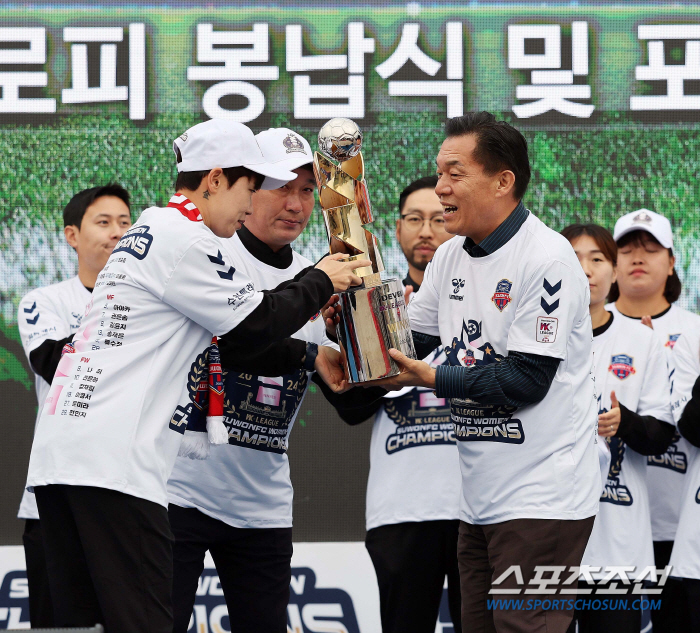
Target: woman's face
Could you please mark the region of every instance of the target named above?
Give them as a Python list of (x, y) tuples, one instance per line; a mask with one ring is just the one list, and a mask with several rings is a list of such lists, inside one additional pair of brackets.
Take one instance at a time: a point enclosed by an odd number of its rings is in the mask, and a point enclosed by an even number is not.
[(594, 238), (588, 235), (582, 235), (571, 242), (575, 252), (588, 279), (590, 290), (590, 304), (595, 305), (606, 301), (611, 286), (616, 279), (616, 270), (613, 264), (603, 253)]
[(668, 277), (672, 274), (675, 262), (675, 258), (649, 234), (643, 232), (641, 240), (637, 244), (633, 242), (618, 249), (617, 278), (620, 295), (638, 299), (651, 299), (663, 294)]

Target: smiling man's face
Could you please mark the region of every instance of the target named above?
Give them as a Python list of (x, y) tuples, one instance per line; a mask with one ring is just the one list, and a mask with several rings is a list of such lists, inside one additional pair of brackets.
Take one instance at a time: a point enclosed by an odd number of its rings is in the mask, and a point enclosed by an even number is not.
[(296, 240), (308, 223), (315, 204), (314, 192), (316, 185), (311, 165), (294, 170), (298, 177), (281, 188), (273, 190), (259, 190), (253, 197), (253, 214), (246, 219), (245, 226), (259, 239), (276, 251)]

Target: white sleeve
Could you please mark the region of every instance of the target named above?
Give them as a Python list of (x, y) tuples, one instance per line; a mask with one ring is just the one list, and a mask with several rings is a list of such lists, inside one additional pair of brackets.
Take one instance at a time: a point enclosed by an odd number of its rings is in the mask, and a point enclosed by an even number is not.
[(43, 292), (31, 291), (20, 302), (18, 310), (18, 328), (25, 353), (28, 359), (29, 354), (46, 340), (61, 340), (70, 335), (70, 325), (60, 315), (52, 301)]
[(568, 340), (575, 326), (588, 315), (588, 285), (583, 283), (582, 272), (576, 271), (561, 261), (553, 260), (537, 267), (526, 283), (516, 309), (515, 316), (509, 331), (507, 346), (508, 350), (562, 359), (566, 357)]
[(409, 300), (408, 313), (412, 330), (434, 336), (439, 336), (438, 312), (440, 296), (436, 282), (437, 276), (436, 270), (439, 265), (436, 261), (438, 255), (437, 252), (432, 261), (427, 264), (423, 281), (418, 292), (412, 295)]
[(672, 353), (675, 369), (671, 377), (671, 401), (674, 420), (678, 422), (688, 401), (691, 397), (693, 387), (700, 373), (700, 333), (689, 332), (681, 335), (675, 344)]
[(226, 254), (221, 254), (220, 244), (214, 240), (202, 239), (190, 246), (178, 263), (166, 283), (163, 300), (183, 314), (215, 335), (224, 335), (244, 320), (262, 301), (262, 292), (256, 291), (253, 283), (242, 271), (235, 268)]
[(663, 345), (657, 336), (651, 336), (644, 378), (636, 413), (645, 416), (652, 416), (662, 421), (673, 424), (673, 419), (671, 411), (671, 396), (666, 361), (666, 354)]

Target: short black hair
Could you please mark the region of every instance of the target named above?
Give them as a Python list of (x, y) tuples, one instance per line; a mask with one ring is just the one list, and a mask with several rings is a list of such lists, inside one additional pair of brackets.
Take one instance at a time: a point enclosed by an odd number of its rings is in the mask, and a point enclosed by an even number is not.
[[(223, 173), (227, 179), (229, 190), (237, 180), (243, 177), (253, 178), (255, 182), (254, 186), (256, 190), (260, 189), (265, 178), (264, 176), (242, 166), (222, 168)], [(203, 179), (209, 174), (211, 170), (202, 170), (204, 171), (181, 172), (178, 173), (175, 184), (175, 191), (185, 190), (192, 191), (196, 191), (199, 187)]]
[(430, 189), (434, 190), (438, 182), (438, 178), (435, 174), (430, 176), (423, 177), (411, 182), (408, 186), (404, 188), (399, 197), (399, 214), (402, 214), (407, 198), (414, 192), (424, 189)]
[[(636, 230), (622, 236), (617, 242), (618, 249), (623, 248), (629, 245), (636, 247), (642, 246), (647, 242), (652, 242), (662, 246), (654, 236), (650, 232), (643, 230)], [(682, 284), (674, 266), (672, 274), (667, 277), (664, 292), (664, 298), (671, 304), (675, 302), (680, 296), (682, 291)], [(619, 298), (620, 294), (617, 282), (612, 285), (609, 297), (609, 301), (614, 302)], [(673, 257), (673, 252), (671, 248), (667, 248), (669, 256)]]
[(99, 198), (107, 196), (111, 196), (116, 197), (122, 200), (130, 210), (130, 196), (127, 190), (117, 183), (110, 183), (106, 185), (89, 188), (76, 193), (70, 200), (63, 210), (64, 227), (71, 226), (81, 227), (82, 220), (88, 208)]
[(505, 121), (497, 121), (494, 115), (485, 111), (480, 112), (470, 112), (462, 116), (449, 119), (445, 125), (445, 133), (447, 138), (472, 134), (476, 136), (476, 147), (473, 154), (474, 158), (484, 169), (487, 174), (494, 174), (500, 170), (507, 169), (513, 172), (515, 176), (514, 195), (518, 200), (522, 199), (527, 189), (531, 175), (528, 153), (527, 141), (519, 131)]

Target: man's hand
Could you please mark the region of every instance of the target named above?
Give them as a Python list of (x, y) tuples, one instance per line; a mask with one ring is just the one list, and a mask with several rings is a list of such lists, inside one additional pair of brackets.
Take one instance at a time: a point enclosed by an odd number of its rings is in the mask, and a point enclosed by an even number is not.
[(434, 389), (436, 370), (427, 363), (409, 358), (397, 350), (392, 348), (388, 351), (392, 358), (400, 367), (401, 373), (393, 377), (372, 381), (368, 383), (364, 383), (363, 386), (378, 386), (390, 390), (398, 390), (407, 386), (420, 386)]
[(353, 273), (354, 269), (366, 267), (372, 265), (371, 260), (360, 260), (349, 262), (340, 262), (339, 260), (348, 256), (341, 253), (337, 253), (325, 257), (316, 264), (315, 268), (321, 270), (327, 274), (333, 284), (335, 292), (346, 291), (351, 286), (362, 284), (362, 279)]
[(611, 410), (606, 413), (600, 414), (598, 418), (598, 434), (602, 437), (612, 437), (616, 434), (620, 424), (621, 418), (621, 412), (619, 403), (616, 397), (615, 391), (613, 390), (610, 395), (611, 399)]
[(336, 340), (336, 326), (340, 321), (339, 311), (340, 313), (339, 296), (335, 293), (322, 309), (321, 312), (326, 328), (327, 334), (331, 340)]
[(341, 393), (349, 389), (349, 385), (346, 379), (344, 366), (340, 352), (328, 346), (319, 346), (314, 368), (319, 375), (330, 388), (336, 393)]

